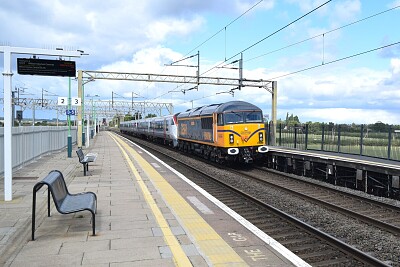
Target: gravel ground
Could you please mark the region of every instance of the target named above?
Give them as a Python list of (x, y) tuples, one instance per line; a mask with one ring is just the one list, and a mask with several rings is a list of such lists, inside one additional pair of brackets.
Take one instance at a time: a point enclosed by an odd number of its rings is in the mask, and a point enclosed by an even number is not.
[[(198, 169), (205, 170), (211, 175), (247, 192), (251, 192), (268, 203), (304, 221), (325, 232), (330, 234), (383, 261), (392, 266), (396, 266), (400, 267), (400, 237), (399, 237), (363, 223), (305, 201), (301, 199), (280, 191), (263, 186), (256, 182), (213, 166), (210, 164), (201, 162), (196, 158), (177, 152), (170, 151), (168, 154), (174, 154), (174, 158), (181, 160), (198, 167)], [(400, 202), (395, 200), (382, 198), (369, 195), (362, 192), (356, 191), (327, 184), (327, 186), (332, 187), (339, 190), (350, 191), (355, 194), (365, 196), (395, 205), (400, 206)], [(296, 176), (296, 178), (305, 179), (309, 180), (309, 178)], [(276, 175), (273, 172), (266, 175)], [(323, 182), (312, 180), (316, 183), (321, 183)]]

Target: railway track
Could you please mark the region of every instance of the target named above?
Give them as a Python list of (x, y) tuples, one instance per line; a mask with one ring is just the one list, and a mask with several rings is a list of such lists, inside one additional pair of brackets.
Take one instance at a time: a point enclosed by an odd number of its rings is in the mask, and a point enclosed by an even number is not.
[(175, 168), (179, 165), (179, 170), (184, 173), (189, 173), (187, 177), (232, 209), (252, 223), (267, 234), (278, 241), (301, 258), (313, 266), (389, 266), (373, 257), (351, 246), (332, 236), (327, 234), (304, 222), (270, 205), (259, 199), (217, 179), (212, 175), (195, 167), (178, 160), (169, 153), (160, 152), (154, 145), (149, 145), (141, 142), (141, 145), (166, 161), (173, 163)]
[(233, 171), (243, 176), (247, 177), (297, 196), (306, 200), (356, 219), (396, 235), (400, 235), (400, 207), (395, 206), (356, 195), (352, 194), (348, 192), (340, 191), (321, 185), (304, 180), (301, 180), (279, 174), (273, 175), (265, 175), (271, 171), (264, 168), (254, 169), (245, 171), (233, 170)]

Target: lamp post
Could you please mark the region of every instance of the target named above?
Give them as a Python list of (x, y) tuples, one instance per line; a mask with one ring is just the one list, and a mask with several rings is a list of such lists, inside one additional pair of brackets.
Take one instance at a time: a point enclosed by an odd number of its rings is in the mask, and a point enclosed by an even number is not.
[[(87, 122), (88, 120), (87, 127), (87, 138), (88, 136), (87, 141), (86, 148), (88, 148), (90, 144), (90, 140), (89, 142), (91, 136), (90, 133), (90, 117), (88, 113), (87, 118)], [(96, 97), (100, 97), (100, 96), (96, 94), (97, 95), (86, 95), (86, 97), (91, 97), (92, 111), (92, 119), (95, 124), (94, 118), (94, 102), (93, 98)], [(95, 125), (93, 126), (96, 127)]]
[[(82, 129), (81, 127), (82, 137), (82, 146), (84, 146), (86, 141), (85, 130), (84, 132), (85, 123), (84, 125), (85, 117), (85, 106), (84, 101), (85, 97), (84, 92), (84, 88), (85, 84), (90, 83), (88, 82), (96, 81), (92, 78), (90, 78), (87, 80), (82, 82), (82, 96), (81, 105), (82, 109), (81, 114), (81, 121)], [(88, 137), (89, 139), (89, 134)]]

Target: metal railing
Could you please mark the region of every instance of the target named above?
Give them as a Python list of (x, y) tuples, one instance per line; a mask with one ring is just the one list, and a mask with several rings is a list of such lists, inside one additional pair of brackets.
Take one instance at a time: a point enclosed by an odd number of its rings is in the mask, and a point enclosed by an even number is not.
[[(42, 156), (42, 155), (61, 150), (67, 147), (68, 126), (24, 126), (20, 127), (12, 127), (12, 167), (15, 168), (28, 163)], [(4, 174), (4, 128), (0, 127), (0, 173)], [(77, 130), (76, 127), (71, 127), (72, 143), (76, 143)]]
[[(292, 126), (288, 126), (283, 124), (278, 124), (276, 132), (276, 145), (279, 146), (292, 148), (302, 150), (314, 150), (353, 154), (400, 161), (400, 125), (390, 125), (380, 124), (378, 128), (376, 125), (364, 125), (329, 124), (297, 124)], [(268, 136), (270, 136), (270, 127), (268, 127)]]

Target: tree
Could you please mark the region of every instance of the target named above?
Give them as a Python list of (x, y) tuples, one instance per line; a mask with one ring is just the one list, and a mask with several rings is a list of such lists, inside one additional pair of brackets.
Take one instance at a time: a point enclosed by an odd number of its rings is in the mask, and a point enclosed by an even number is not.
[(294, 116), (292, 113), (289, 117), (287, 112), (286, 125), (289, 126), (294, 126), (296, 124), (300, 124), (300, 122), (298, 116)]
[(124, 120), (125, 121), (129, 121), (133, 120), (133, 116), (129, 113), (125, 115)]
[(155, 114), (149, 114), (144, 118), (148, 118), (157, 117), (157, 115)]
[(383, 123), (379, 121), (374, 124), (370, 125), (369, 124), (369, 128), (374, 132), (387, 132), (388, 130), (388, 125)]

